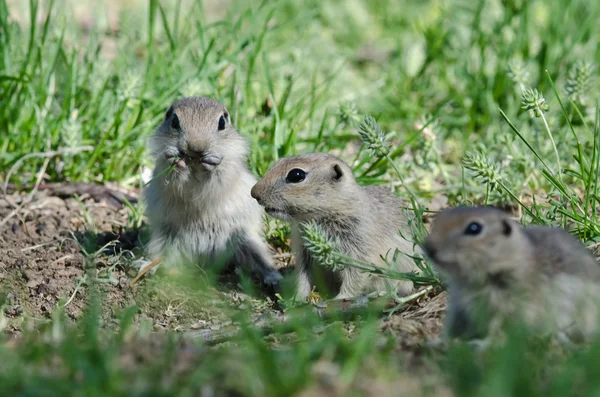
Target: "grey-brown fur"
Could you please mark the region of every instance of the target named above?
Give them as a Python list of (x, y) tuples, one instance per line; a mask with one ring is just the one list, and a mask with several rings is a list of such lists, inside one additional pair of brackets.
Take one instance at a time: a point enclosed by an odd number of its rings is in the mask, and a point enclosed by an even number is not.
[[(425, 250), (436, 266), (447, 277), (449, 296), (447, 331), (450, 337), (463, 336), (469, 337), (482, 336), (487, 332), (490, 324), (500, 324), (506, 319), (519, 319), (537, 331), (554, 332), (571, 337), (589, 336), (597, 330), (600, 290), (600, 267), (589, 250), (563, 229), (537, 226), (525, 228), (510, 218), (507, 213), (493, 208), (465, 208), (448, 209), (437, 216), (425, 244)], [(474, 222), (482, 226), (481, 231), (475, 235), (466, 231)]]
[[(292, 222), (292, 248), (295, 254), (297, 274), (297, 299), (305, 300), (313, 287), (322, 277), (322, 286), (334, 294), (337, 299), (348, 298), (377, 291), (385, 291), (390, 287), (396, 287), (399, 294), (404, 295), (411, 291), (413, 283), (406, 281), (393, 281), (371, 275), (353, 268), (346, 268), (336, 272), (326, 270), (313, 260), (304, 245), (300, 222), (314, 220), (330, 235), (338, 241), (340, 251), (346, 255), (367, 262), (386, 265), (380, 256), (386, 256), (390, 259), (395, 249), (410, 255), (414, 253), (415, 246), (397, 233), (401, 230), (405, 236), (410, 235), (405, 218), (402, 213), (402, 201), (382, 187), (361, 187), (354, 179), (350, 167), (337, 157), (328, 154), (314, 153), (279, 160), (252, 189), (252, 194), (271, 216)], [(418, 270), (413, 260), (405, 255), (399, 255), (396, 265), (398, 271), (407, 272)], [(292, 169), (300, 169), (306, 172), (306, 178), (300, 183), (286, 183), (286, 177)]]
[[(177, 101), (168, 110), (163, 121), (151, 139), (152, 154), (156, 162), (153, 178), (146, 192), (147, 213), (152, 229), (149, 251), (152, 259), (159, 257), (170, 265), (185, 261), (198, 263), (204, 266), (246, 265), (268, 284), (276, 284), (281, 277), (278, 271), (274, 268), (271, 254), (263, 237), (263, 210), (250, 195), (251, 188), (256, 181), (246, 166), (247, 143), (231, 123), (226, 108), (214, 99), (191, 97)], [(172, 165), (176, 166), (170, 174), (162, 172)]]

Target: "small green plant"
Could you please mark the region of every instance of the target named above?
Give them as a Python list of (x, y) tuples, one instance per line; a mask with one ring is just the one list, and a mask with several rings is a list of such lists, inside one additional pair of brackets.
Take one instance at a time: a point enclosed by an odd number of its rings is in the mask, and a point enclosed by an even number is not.
[(386, 137), (378, 123), (371, 115), (368, 115), (363, 118), (358, 127), (359, 134), (363, 142), (372, 153), (378, 158), (385, 158), (395, 171), (403, 187), (409, 193), (414, 212), (416, 214), (420, 213), (417, 197), (407, 184), (404, 182), (404, 178), (402, 174), (391, 157), (389, 145), (386, 141)]
[(486, 192), (484, 200), (484, 205), (488, 204), (490, 198), (490, 194), (495, 193), (500, 193), (500, 197), (506, 202), (509, 197), (508, 195), (507, 180), (505, 172), (501, 169), (499, 165), (492, 162), (480, 151), (468, 151), (463, 158), (463, 164), (464, 168), (472, 172), (476, 180), (482, 182), (486, 187)]
[(542, 94), (535, 89), (527, 88), (522, 95), (522, 108), (529, 112), (529, 113), (532, 118), (541, 118), (543, 122), (547, 132), (555, 154), (558, 175), (558, 179), (562, 179), (560, 158), (553, 135), (550, 129), (544, 113), (548, 111), (549, 107), (546, 102)]
[(568, 97), (573, 101), (584, 106), (588, 105), (590, 100), (590, 93), (595, 77), (594, 73), (596, 69), (594, 64), (588, 60), (577, 60), (571, 69), (569, 73), (567, 81), (565, 85), (565, 91)]
[(508, 76), (514, 84), (518, 85), (521, 91), (525, 92), (527, 86), (530, 78), (530, 74), (525, 63), (519, 58), (514, 58), (507, 64), (507, 70)]
[[(376, 275), (397, 280), (407, 280), (424, 285), (437, 284), (439, 281), (431, 269), (424, 275), (413, 273), (405, 273), (392, 270), (391, 262), (387, 261), (388, 267), (384, 267), (352, 258), (340, 252), (336, 241), (323, 230), (319, 225), (312, 221), (302, 223), (303, 237), (306, 247), (320, 264), (335, 270), (339, 270), (345, 267), (351, 267)], [(392, 261), (400, 255), (407, 255), (397, 251), (393, 255)]]
[(523, 91), (522, 97), (522, 105), (523, 109), (530, 113), (531, 118), (538, 117), (536, 118), (543, 117), (545, 112), (549, 111), (549, 107), (544, 98), (542, 94), (535, 89), (528, 88)]
[(340, 262), (339, 254), (336, 251), (336, 244), (331, 237), (327, 235), (321, 227), (313, 221), (303, 223), (303, 239), (306, 247), (321, 265), (331, 267), (335, 270), (339, 270)]
[(378, 157), (384, 157), (389, 156), (390, 150), (386, 142), (386, 138), (381, 128), (374, 118), (370, 115), (368, 115), (360, 122), (358, 130), (361, 138), (366, 147)]
[(359, 122), (360, 120), (357, 107), (354, 102), (346, 101), (341, 104), (338, 110), (338, 118), (339, 122), (351, 126), (353, 126)]

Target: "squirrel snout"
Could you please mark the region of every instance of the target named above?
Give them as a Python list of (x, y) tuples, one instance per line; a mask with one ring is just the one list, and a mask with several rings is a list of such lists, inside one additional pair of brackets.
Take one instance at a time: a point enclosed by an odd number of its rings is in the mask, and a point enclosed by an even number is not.
[(212, 152), (206, 152), (199, 158), (202, 160), (200, 160), (202, 164), (214, 167), (220, 165), (223, 159), (223, 155), (221, 154), (216, 153)]
[(224, 156), (218, 153), (210, 151), (187, 150), (183, 156), (189, 159), (194, 162), (201, 164), (204, 169), (208, 171), (212, 171), (213, 170), (222, 163)]
[(260, 195), (259, 194), (259, 189), (257, 188), (257, 184), (256, 184), (252, 187), (251, 191), (251, 195), (261, 206), (262, 204), (262, 200)]
[(426, 240), (423, 247), (425, 251), (425, 252), (429, 257), (430, 259), (435, 260), (437, 251), (434, 245), (431, 241), (432, 240)]

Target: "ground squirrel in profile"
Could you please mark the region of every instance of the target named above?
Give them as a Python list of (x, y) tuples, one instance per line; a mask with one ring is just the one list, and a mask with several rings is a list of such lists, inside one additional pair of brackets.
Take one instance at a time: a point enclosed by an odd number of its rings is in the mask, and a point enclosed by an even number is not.
[[(389, 280), (349, 267), (335, 272), (318, 265), (305, 247), (300, 222), (314, 221), (336, 240), (341, 253), (358, 260), (386, 266), (381, 257), (396, 249), (409, 255), (420, 248), (399, 235), (399, 229), (405, 234), (410, 234), (406, 219), (402, 213), (402, 202), (393, 193), (382, 187), (362, 187), (356, 182), (348, 165), (333, 155), (318, 153), (280, 159), (252, 189), (251, 194), (265, 209), (267, 213), (275, 217), (292, 223), (292, 249), (296, 259), (297, 288), (296, 299), (305, 301), (315, 284), (321, 294), (333, 293), (336, 299), (345, 299), (374, 292), (386, 291), (387, 287), (395, 287), (400, 295), (407, 295), (412, 289), (412, 282)], [(408, 272), (418, 270), (413, 259), (400, 253), (395, 264), (397, 271)]]
[[(156, 163), (152, 180), (146, 192), (147, 212), (152, 231), (149, 252), (152, 259), (161, 258), (163, 263), (191, 262), (206, 266), (246, 265), (268, 285), (275, 286), (282, 277), (273, 265), (272, 256), (263, 236), (263, 210), (251, 196), (250, 191), (256, 180), (246, 165), (247, 143), (231, 123), (229, 114), (225, 107), (217, 101), (206, 97), (189, 97), (175, 102), (167, 111), (163, 121), (151, 139), (151, 150)], [(172, 173), (164, 171), (173, 166)]]
[(436, 266), (447, 278), (449, 298), (447, 333), (449, 337), (483, 337), (495, 321), (518, 319), (536, 331), (565, 336), (571, 340), (589, 336), (596, 331), (598, 317), (600, 290), (600, 267), (589, 250), (563, 229), (539, 226), (523, 227), (504, 212), (496, 208), (460, 207), (444, 211), (435, 217), (430, 235), (425, 240), (424, 249)]

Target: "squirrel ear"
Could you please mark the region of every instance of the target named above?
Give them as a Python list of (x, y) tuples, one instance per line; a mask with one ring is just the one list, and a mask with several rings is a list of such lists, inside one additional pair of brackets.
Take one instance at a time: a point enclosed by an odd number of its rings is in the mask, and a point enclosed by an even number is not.
[(343, 172), (339, 164), (335, 164), (333, 168), (335, 173), (333, 180), (338, 181), (342, 178), (343, 175)]
[(509, 236), (510, 235), (512, 231), (512, 227), (509, 221), (505, 220), (503, 220), (502, 223), (503, 229), (503, 233), (505, 236)]
[(228, 124), (232, 124), (230, 113), (225, 108), (224, 114), (225, 120), (226, 120)]

